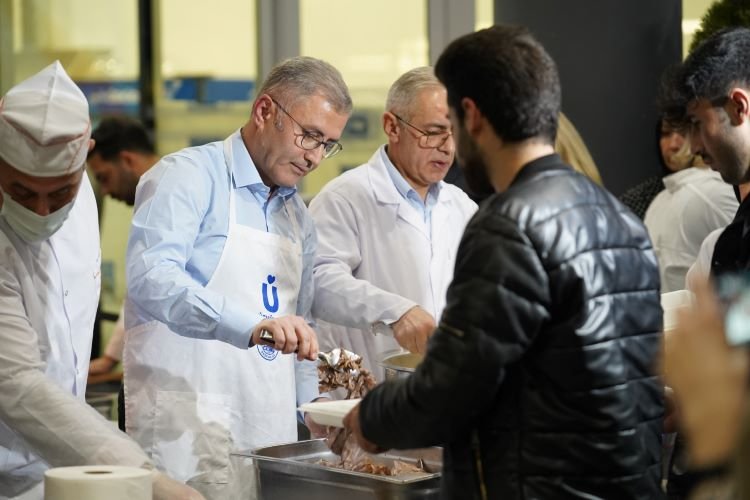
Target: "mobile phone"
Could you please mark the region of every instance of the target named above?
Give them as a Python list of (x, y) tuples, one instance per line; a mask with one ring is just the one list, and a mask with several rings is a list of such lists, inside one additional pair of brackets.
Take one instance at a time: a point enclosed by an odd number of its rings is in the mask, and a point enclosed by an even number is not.
[(741, 346), (750, 345), (750, 273), (739, 273), (737, 274), (725, 274), (718, 277), (716, 283), (718, 295), (724, 310), (724, 322), (726, 339), (728, 344), (734, 346)]

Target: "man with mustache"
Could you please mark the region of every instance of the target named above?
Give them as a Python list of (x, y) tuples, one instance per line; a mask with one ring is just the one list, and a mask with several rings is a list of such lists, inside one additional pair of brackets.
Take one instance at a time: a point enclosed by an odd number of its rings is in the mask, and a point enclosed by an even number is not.
[[(231, 452), (297, 440), (296, 406), (319, 397), (315, 361), (319, 345), (311, 327), (312, 275), (316, 241), (313, 223), (295, 185), (324, 159), (342, 150), (339, 140), (352, 108), (351, 97), (339, 71), (326, 62), (308, 57), (297, 57), (278, 64), (259, 88), (246, 123), (224, 140), (167, 155), (144, 175), (138, 186), (127, 256), (126, 338), (124, 354), (126, 429), (157, 462), (158, 466), (204, 493), (208, 499), (255, 498), (253, 469), (241, 473), (229, 457)], [(262, 331), (273, 334), (272, 346), (260, 343)]]
[(421, 354), (445, 304), (445, 291), (451, 279), (459, 240), (466, 223), (476, 210), (476, 204), (459, 188), (442, 182), (454, 159), (455, 147), (450, 125), (445, 89), (428, 66), (409, 71), (397, 79), (389, 91), (382, 120), (388, 143), (380, 147), (367, 163), (343, 174), (329, 183), (311, 202), (310, 209), (316, 224), (319, 242), (314, 275), (316, 292), (313, 311), (318, 323), (322, 349), (344, 347), (363, 356), (364, 365), (381, 381), (385, 375), (377, 362), (384, 352), (400, 347)]

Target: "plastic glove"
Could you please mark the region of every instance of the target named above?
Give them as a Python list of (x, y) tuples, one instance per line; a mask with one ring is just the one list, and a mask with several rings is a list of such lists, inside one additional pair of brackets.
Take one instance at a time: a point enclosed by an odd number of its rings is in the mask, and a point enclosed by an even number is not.
[(160, 472), (154, 471), (152, 476), (153, 494), (153, 500), (205, 500), (205, 498), (197, 491), (192, 488), (173, 479)]

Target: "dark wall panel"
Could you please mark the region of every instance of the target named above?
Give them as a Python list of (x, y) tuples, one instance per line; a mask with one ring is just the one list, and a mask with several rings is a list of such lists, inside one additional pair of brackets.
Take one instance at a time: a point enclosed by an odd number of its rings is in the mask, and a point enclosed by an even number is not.
[(657, 118), (656, 97), (659, 77), (665, 68), (681, 59), (681, 0), (495, 0), (495, 22), (526, 25), (543, 44), (558, 64), (562, 82), (563, 110), (573, 122), (586, 142), (601, 172), (606, 187), (618, 194), (648, 176), (660, 172), (654, 136), (654, 125)]

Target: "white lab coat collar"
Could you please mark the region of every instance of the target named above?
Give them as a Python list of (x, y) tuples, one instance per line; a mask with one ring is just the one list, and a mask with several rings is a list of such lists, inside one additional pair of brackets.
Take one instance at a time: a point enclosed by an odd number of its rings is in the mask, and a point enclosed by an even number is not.
[[(385, 145), (383, 145), (373, 154), (368, 163), (370, 167), (368, 172), (369, 180), (376, 198), (380, 202), (386, 204), (396, 204), (409, 203), (403, 197), (393, 183), (387, 170), (387, 166), (385, 162), (391, 162), (385, 150)], [(452, 199), (452, 195), (448, 190), (444, 189), (444, 181), (440, 181), (439, 184), (437, 204), (448, 203)]]

